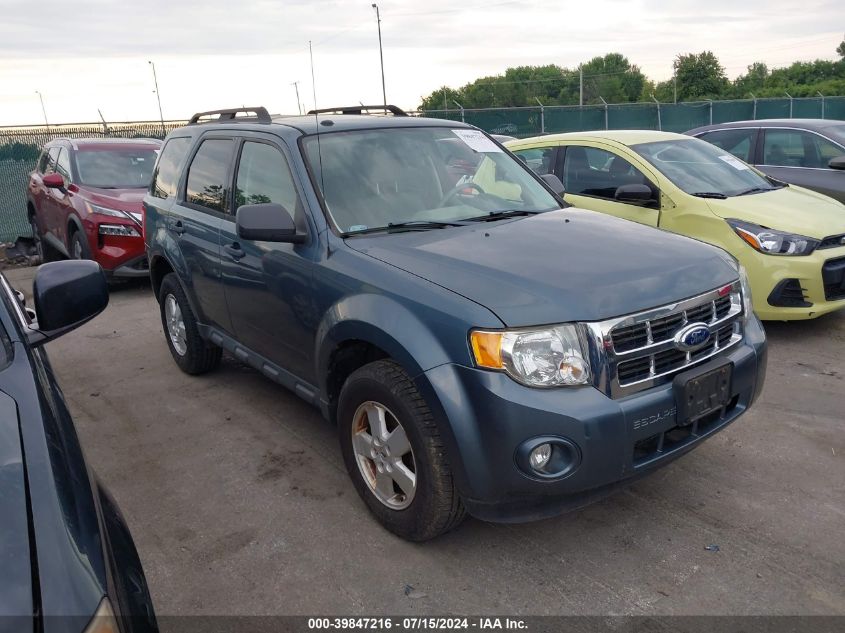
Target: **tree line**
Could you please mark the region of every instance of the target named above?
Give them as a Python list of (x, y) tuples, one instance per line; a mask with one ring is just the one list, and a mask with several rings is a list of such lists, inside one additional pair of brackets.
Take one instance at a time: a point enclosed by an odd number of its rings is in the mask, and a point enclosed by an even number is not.
[(845, 95), (845, 40), (835, 49), (840, 59), (796, 62), (787, 67), (771, 69), (763, 62), (755, 62), (733, 81), (729, 80), (724, 67), (711, 51), (678, 55), (673, 62), (674, 73), (671, 79), (659, 82), (648, 79), (638, 66), (618, 52), (596, 57), (573, 69), (554, 65), (509, 67), (504, 74), (479, 78), (458, 89), (443, 86), (422, 99), (420, 110), (454, 109), (458, 107), (475, 108), (531, 106), (569, 105), (611, 103), (641, 102), (656, 99), (662, 102), (700, 101), (707, 99), (739, 99), (792, 96), (801, 97)]

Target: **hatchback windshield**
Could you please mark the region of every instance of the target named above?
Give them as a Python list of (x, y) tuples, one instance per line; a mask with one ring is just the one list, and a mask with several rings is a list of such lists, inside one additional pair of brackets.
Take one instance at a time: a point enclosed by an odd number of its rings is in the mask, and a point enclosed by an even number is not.
[(560, 204), (530, 173), (524, 165), (507, 154), (485, 135), (475, 130), (434, 127), (365, 130), (322, 134), (304, 139), (304, 154), (332, 218), (342, 232), (349, 233), (378, 230), (409, 223), (422, 228), (512, 214), (533, 213), (560, 208)]
[(156, 158), (156, 150), (152, 148), (126, 148), (124, 149), (96, 150), (81, 150), (76, 153), (76, 167), (80, 185), (98, 188), (148, 188), (152, 178), (152, 172)]
[(717, 147), (698, 139), (651, 142), (634, 145), (631, 148), (644, 158), (682, 190), (693, 195), (720, 197), (727, 197), (772, 190), (779, 187), (752, 169), (748, 165), (732, 155)]

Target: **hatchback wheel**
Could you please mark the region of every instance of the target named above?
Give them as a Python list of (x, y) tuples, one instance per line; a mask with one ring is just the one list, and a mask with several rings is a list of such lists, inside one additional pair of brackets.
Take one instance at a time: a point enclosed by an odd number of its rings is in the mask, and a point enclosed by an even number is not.
[(175, 274), (171, 273), (164, 277), (159, 294), (159, 300), (162, 323), (167, 343), (174, 360), (183, 371), (193, 375), (205, 373), (217, 367), (221, 361), (222, 349), (206, 341), (200, 336), (197, 322), (182, 288)]
[(338, 419), (341, 447), (346, 467), (357, 491), (370, 510), (387, 529), (408, 540), (421, 541), (431, 539), (456, 527), (464, 518), (465, 512), (453, 480), (438, 429), (428, 406), (406, 372), (394, 361), (380, 360), (358, 369), (347, 379), (341, 391), (338, 408)]

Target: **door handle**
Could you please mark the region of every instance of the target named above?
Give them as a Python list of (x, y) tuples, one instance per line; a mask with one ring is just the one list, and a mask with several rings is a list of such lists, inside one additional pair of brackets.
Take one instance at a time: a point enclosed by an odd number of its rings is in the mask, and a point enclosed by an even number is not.
[(231, 256), (233, 260), (238, 261), (247, 254), (244, 251), (237, 242), (233, 243), (233, 244), (224, 246), (224, 250)]
[(172, 223), (170, 227), (172, 231), (178, 235), (181, 235), (185, 233), (186, 229), (183, 224), (181, 220), (177, 220), (176, 222)]

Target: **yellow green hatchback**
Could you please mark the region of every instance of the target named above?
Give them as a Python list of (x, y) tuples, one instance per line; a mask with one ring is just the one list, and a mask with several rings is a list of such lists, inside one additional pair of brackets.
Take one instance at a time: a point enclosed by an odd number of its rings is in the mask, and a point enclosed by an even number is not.
[(760, 318), (771, 320), (809, 319), (845, 307), (845, 205), (832, 198), (769, 178), (732, 155), (704, 141), (679, 134), (634, 130), (559, 134), (507, 142), (506, 147), (525, 161), (536, 173), (556, 175), (563, 183), (566, 201), (578, 207), (594, 210), (692, 237), (720, 247), (733, 254), (746, 269), (752, 286), (754, 310)]

